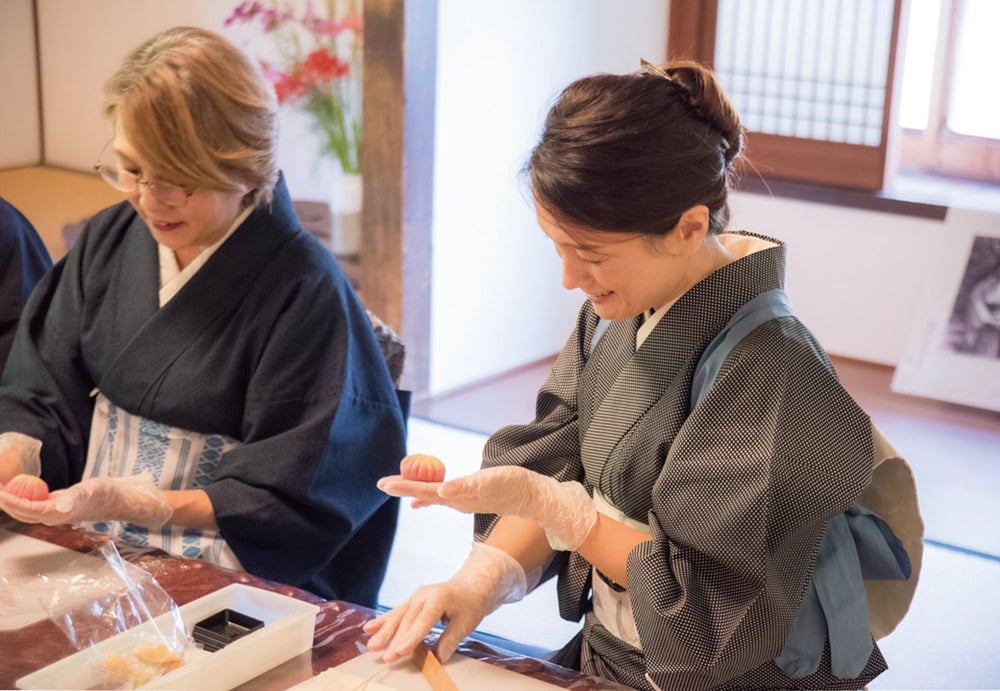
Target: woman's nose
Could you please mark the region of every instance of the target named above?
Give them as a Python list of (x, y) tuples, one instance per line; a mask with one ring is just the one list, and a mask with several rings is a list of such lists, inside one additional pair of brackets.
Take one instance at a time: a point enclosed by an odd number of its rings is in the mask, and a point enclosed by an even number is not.
[(139, 204), (144, 211), (151, 214), (168, 206), (159, 200), (153, 193), (149, 186), (143, 183), (139, 183), (134, 194), (135, 202)]
[(584, 272), (584, 267), (582, 262), (574, 257), (565, 255), (562, 259), (563, 272), (562, 273), (562, 285), (568, 290), (572, 290), (582, 286), (582, 279)]

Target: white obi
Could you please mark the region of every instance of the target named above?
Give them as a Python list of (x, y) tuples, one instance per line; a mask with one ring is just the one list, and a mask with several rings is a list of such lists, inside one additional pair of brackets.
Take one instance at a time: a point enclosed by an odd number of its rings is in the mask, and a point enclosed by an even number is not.
[[(595, 568), (592, 578), (593, 604), (593, 613), (604, 628), (612, 634), (626, 643), (638, 649), (642, 648), (636, 627), (628, 591), (616, 591), (598, 575)], [(651, 531), (648, 525), (629, 518), (616, 507), (599, 491), (595, 487), (593, 499), (596, 510), (613, 519), (649, 535)]]
[[(239, 446), (239, 441), (220, 435), (202, 434), (168, 426), (127, 412), (98, 392), (92, 420), (90, 440), (83, 478), (133, 476), (148, 470), (157, 487), (163, 490), (185, 490), (203, 488), (212, 480), (216, 468), (224, 452)], [(90, 529), (111, 535), (133, 545), (154, 547), (185, 558), (201, 559), (231, 569), (244, 570), (233, 552), (217, 530), (199, 530), (166, 524), (158, 529), (150, 529), (120, 520), (84, 524)]]

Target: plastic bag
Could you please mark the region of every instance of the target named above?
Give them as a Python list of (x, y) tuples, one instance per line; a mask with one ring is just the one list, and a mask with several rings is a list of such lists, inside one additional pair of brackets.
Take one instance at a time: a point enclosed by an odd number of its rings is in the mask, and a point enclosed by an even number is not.
[[(195, 647), (176, 604), (149, 573), (123, 560), (110, 540), (89, 554), (80, 555), (57, 575), (39, 574), (37, 586), (32, 589), (51, 619), (63, 632), (76, 650), (86, 651), (91, 673), (88, 688), (115, 689), (138, 688), (181, 666), (185, 658)], [(125, 632), (131, 633), (110, 643), (103, 643)]]
[(17, 450), (20, 462), (21, 473), (37, 476), (41, 473), (40, 454), (42, 442), (32, 437), (16, 432), (0, 433), (0, 453), (12, 447)]

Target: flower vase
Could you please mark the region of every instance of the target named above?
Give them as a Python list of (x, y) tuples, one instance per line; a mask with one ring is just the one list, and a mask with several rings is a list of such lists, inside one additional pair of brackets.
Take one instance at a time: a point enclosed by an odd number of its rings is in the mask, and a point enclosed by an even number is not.
[(361, 248), (362, 175), (358, 173), (343, 173), (339, 171), (333, 178), (330, 202), (332, 221), (332, 229), (329, 249), (336, 255), (357, 255)]

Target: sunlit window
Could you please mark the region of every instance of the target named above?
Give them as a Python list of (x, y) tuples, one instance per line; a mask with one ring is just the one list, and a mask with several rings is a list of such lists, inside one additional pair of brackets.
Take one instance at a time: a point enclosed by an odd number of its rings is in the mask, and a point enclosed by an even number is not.
[(996, 182), (1000, 182), (1000, 89), (995, 87), (998, 52), (996, 29), (1000, 24), (1000, 3), (996, 0), (910, 0), (909, 20), (900, 41), (904, 56), (898, 123), (903, 129), (900, 163), (901, 170)]
[(996, 74), (1000, 55), (1000, 0), (671, 0), (670, 54), (693, 57), (712, 65), (749, 131), (749, 174), (771, 179), (881, 192), (900, 178), (953, 176), (1000, 186), (1000, 90)]
[(956, 133), (985, 138), (1000, 139), (1000, 81), (997, 76), (997, 63), (1000, 53), (997, 43), (997, 29), (1000, 25), (1000, 3), (995, 0), (965, 0), (959, 23), (955, 48), (954, 71), (948, 111), (948, 129)]
[(932, 94), (933, 79), (935, 64), (935, 48), (938, 43), (941, 13), (941, 0), (912, 0), (910, 7), (910, 13), (905, 35), (906, 52), (902, 77), (901, 99), (899, 113), (899, 122), (902, 127), (914, 130), (924, 130), (928, 125)]
[(893, 8), (892, 2), (857, 2), (853, 0), (750, 2), (743, 0), (719, 0), (714, 69), (748, 129), (757, 132), (825, 141), (877, 146), (881, 138)]

